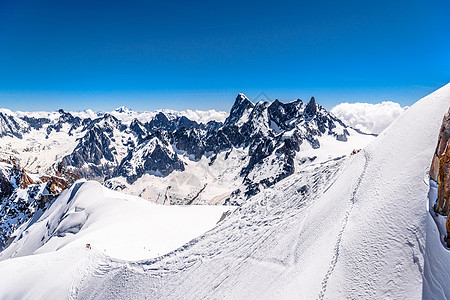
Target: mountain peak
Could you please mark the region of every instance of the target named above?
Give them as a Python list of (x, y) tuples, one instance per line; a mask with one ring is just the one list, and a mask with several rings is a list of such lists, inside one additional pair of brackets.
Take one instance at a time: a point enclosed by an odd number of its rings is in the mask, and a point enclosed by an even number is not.
[(245, 99), (249, 101), (251, 101), (244, 95), (246, 94), (240, 93), (239, 93), (236, 98), (236, 101), (244, 101)]
[(122, 113), (130, 113), (131, 111), (128, 107), (124, 106), (122, 106), (120, 107), (115, 109), (115, 112)]
[(316, 98), (312, 97), (311, 98), (307, 105), (306, 104), (305, 113), (306, 115), (311, 117), (315, 115), (317, 112), (317, 108), (316, 104), (315, 99)]
[(240, 119), (247, 110), (252, 108), (256, 105), (250, 101), (243, 93), (239, 93), (236, 98), (234, 103), (231, 109), (229, 117), (225, 120), (225, 124), (228, 125), (235, 123)]

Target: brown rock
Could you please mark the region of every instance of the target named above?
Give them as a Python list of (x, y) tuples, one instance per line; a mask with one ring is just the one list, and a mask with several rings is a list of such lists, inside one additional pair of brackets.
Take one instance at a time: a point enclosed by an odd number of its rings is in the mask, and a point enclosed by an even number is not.
[(449, 112), (444, 116), (442, 125), (439, 133), (438, 142), (432, 161), (430, 172), (430, 178), (439, 183), (439, 175), (440, 161), (441, 157), (445, 151), (449, 142), (450, 136), (450, 107)]
[(450, 249), (450, 238), (448, 238), (450, 231), (450, 218), (447, 218), (446, 226), (447, 234), (446, 243), (447, 241), (447, 247), (449, 247)]
[(25, 189), (26, 188), (30, 185), (32, 184), (36, 184), (38, 182), (35, 182), (29, 177), (24, 169), (19, 167), (18, 165), (14, 165), (12, 169), (11, 168), (11, 172), (10, 176), (14, 178), (16, 183), (21, 189)]
[(438, 198), (436, 204), (435, 210), (439, 213), (443, 215), (449, 215), (450, 209), (450, 143), (445, 150), (440, 159), (439, 167), (438, 184), (439, 184), (438, 191)]
[(448, 247), (450, 247), (450, 170), (450, 108), (449, 111), (444, 117), (440, 131), (437, 146), (433, 158), (430, 170), (430, 178), (434, 180), (438, 183), (438, 197), (434, 209), (437, 213), (447, 216), (446, 228), (447, 232), (446, 242)]
[(43, 176), (39, 178), (44, 182), (47, 182), (47, 187), (50, 193), (55, 195), (58, 194), (70, 186), (72, 182), (68, 182), (68, 181), (60, 177), (54, 176)]

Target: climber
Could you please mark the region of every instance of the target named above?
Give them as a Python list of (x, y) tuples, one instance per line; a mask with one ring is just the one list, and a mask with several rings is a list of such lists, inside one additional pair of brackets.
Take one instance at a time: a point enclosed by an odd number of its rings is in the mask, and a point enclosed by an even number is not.
[(88, 242), (86, 245), (86, 249), (91, 249), (91, 246)]

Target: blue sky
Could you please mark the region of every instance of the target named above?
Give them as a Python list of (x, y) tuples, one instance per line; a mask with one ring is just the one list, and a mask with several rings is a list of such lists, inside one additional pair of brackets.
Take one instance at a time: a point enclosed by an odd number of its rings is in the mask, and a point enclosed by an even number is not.
[(136, 110), (150, 110), (162, 108), (181, 109), (206, 109), (229, 110), (238, 92), (243, 92), (252, 100), (263, 90), (270, 98), (287, 101), (299, 98), (305, 100), (315, 95), (317, 102), (329, 108), (343, 101), (377, 102), (390, 100), (409, 105), (448, 82), (450, 71), (450, 1), (384, 1), (114, 1), (12, 1), (0, 0), (0, 106), (16, 110), (54, 110), (61, 107), (70, 110), (94, 109), (106, 111), (124, 105)]

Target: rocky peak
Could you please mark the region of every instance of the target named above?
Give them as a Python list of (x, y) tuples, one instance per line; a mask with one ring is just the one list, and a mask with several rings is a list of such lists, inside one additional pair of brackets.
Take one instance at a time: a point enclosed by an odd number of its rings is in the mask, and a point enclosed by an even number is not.
[(47, 127), (47, 135), (49, 135), (53, 130), (57, 132), (60, 132), (64, 125), (67, 124), (71, 125), (70, 129), (69, 130), (69, 135), (71, 135), (73, 130), (75, 130), (82, 125), (82, 121), (80, 117), (75, 117), (71, 114), (70, 113), (63, 110), (64, 109), (59, 109), (58, 111), (60, 115), (56, 123), (52, 124)]
[(130, 152), (125, 160), (124, 159), (116, 171), (116, 175), (124, 176), (130, 184), (134, 182), (146, 173), (158, 176), (166, 176), (175, 170), (184, 171), (184, 164), (168, 145), (161, 141), (159, 137), (154, 136), (137, 147), (134, 152)]
[[(268, 108), (268, 114), (271, 122), (277, 126), (281, 130), (289, 130), (293, 128), (296, 124), (295, 119), (299, 117), (300, 113), (299, 112), (303, 104), (303, 102), (299, 99), (293, 102), (283, 103), (277, 99), (272, 102)], [(291, 121), (294, 120), (294, 122)]]
[(150, 122), (145, 124), (146, 129), (147, 129), (151, 132), (152, 132), (165, 128), (165, 129), (168, 128), (170, 122), (166, 115), (162, 112), (160, 112), (155, 115), (155, 116)]
[(232, 125), (238, 122), (247, 110), (252, 109), (253, 109), (255, 105), (243, 94), (241, 92), (236, 98), (234, 104), (231, 109), (229, 117), (225, 120), (225, 125), (228, 126)]
[(133, 119), (133, 120), (130, 125), (130, 129), (137, 134), (138, 138), (141, 140), (145, 138), (148, 134), (148, 133), (144, 125), (144, 124), (137, 119)]
[(198, 127), (198, 123), (187, 118), (188, 117), (182, 116), (176, 118), (176, 128), (196, 128)]
[(305, 108), (305, 112), (304, 110), (305, 115), (309, 117), (313, 117), (317, 112), (317, 107), (314, 96), (313, 98), (312, 96), (310, 100), (308, 103)]
[(125, 129), (125, 126), (121, 123), (122, 122), (112, 115), (108, 113), (105, 113), (102, 118), (98, 118), (89, 123), (87, 127), (88, 131), (94, 128), (95, 127), (106, 130), (108, 132), (112, 132), (114, 128), (115, 129), (122, 131)]
[(70, 124), (79, 126), (81, 124), (81, 120), (79, 117), (75, 117), (70, 113), (63, 110), (64, 109), (59, 109), (60, 117), (59, 115), (58, 123), (68, 123)]

